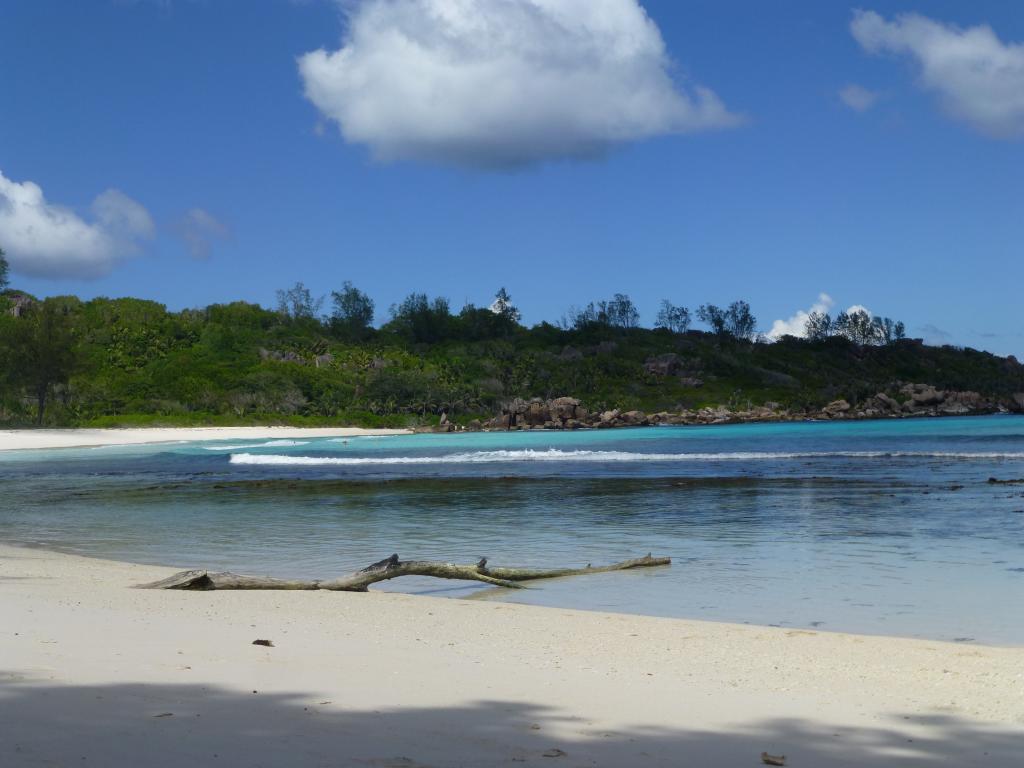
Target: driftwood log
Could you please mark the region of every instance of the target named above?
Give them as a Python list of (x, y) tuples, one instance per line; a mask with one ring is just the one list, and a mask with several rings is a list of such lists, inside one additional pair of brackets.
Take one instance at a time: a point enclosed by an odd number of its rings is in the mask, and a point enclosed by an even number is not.
[(211, 590), (316, 590), (366, 592), (369, 586), (375, 583), (403, 576), (426, 576), (439, 578), (476, 581), (507, 588), (522, 588), (523, 582), (569, 576), (583, 575), (667, 565), (671, 563), (671, 558), (646, 556), (605, 566), (574, 568), (537, 569), (525, 568), (489, 567), (485, 557), (473, 566), (430, 561), (403, 561), (395, 554), (387, 558), (346, 576), (329, 580), (292, 580), (240, 575), (227, 572), (212, 572), (200, 570), (183, 571), (162, 580), (137, 586), (146, 589)]

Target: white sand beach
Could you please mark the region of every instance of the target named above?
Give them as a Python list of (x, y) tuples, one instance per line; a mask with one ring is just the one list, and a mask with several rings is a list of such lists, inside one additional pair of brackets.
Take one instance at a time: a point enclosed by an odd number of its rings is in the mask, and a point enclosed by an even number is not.
[(280, 426), (261, 427), (140, 428), (110, 429), (66, 429), (0, 430), (0, 451), (26, 449), (43, 449), (151, 444), (186, 441), (206, 441), (244, 439), (288, 439), (377, 435), (409, 434), (409, 430), (397, 429), (325, 428), (299, 428)]
[[(4, 766), (311, 766), (758, 766), (761, 752), (787, 756), (787, 766), (1018, 766), (1024, 741), (1024, 648), (1003, 648), (641, 617), (383, 593), (269, 592), (178, 592), (133, 590), (131, 585), (167, 576), (171, 569), (106, 561), (2, 545), (0, 555), (0, 762)], [(272, 640), (274, 647), (252, 645), (255, 639)]]

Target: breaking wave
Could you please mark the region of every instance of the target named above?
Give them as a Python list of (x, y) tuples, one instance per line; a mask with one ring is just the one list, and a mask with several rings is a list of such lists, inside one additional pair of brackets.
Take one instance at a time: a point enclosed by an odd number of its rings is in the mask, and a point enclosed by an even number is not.
[(975, 459), (1024, 459), (1024, 453), (986, 452), (916, 452), (910, 451), (818, 452), (734, 452), (712, 453), (649, 453), (581, 450), (565, 451), (555, 449), (545, 450), (500, 450), (456, 453), (437, 456), (351, 457), (329, 457), (251, 454), (247, 453), (231, 454), (230, 463), (242, 465), (315, 466), (403, 465), (467, 464), (521, 462), (686, 462), (717, 461), (753, 461), (799, 459), (859, 458), (863, 459), (894, 458)]
[(225, 451), (275, 447), (295, 447), (309, 444), (309, 441), (298, 441), (294, 440), (280, 439), (257, 444), (241, 445), (233, 445), (203, 446), (203, 449), (209, 451)]

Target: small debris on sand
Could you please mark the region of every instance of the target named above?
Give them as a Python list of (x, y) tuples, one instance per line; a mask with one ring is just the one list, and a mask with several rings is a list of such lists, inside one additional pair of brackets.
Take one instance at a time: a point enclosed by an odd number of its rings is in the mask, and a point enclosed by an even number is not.
[(763, 763), (767, 765), (776, 766), (786, 766), (786, 759), (785, 755), (778, 756), (772, 755), (766, 752), (762, 752), (760, 756)]
[(566, 752), (560, 749), (556, 748), (552, 748), (542, 753), (544, 757), (561, 757), (568, 756)]
[(257, 639), (252, 642), (253, 645), (268, 647), (274, 647), (274, 643), (270, 640), (264, 639)]

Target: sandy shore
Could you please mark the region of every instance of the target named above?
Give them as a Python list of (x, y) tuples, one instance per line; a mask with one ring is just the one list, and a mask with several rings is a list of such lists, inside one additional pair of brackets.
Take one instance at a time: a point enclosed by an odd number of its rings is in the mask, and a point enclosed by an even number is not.
[(289, 439), (331, 437), (351, 437), (365, 435), (409, 434), (409, 430), (366, 429), (354, 428), (300, 428), (265, 427), (146, 428), (106, 429), (4, 430), (0, 430), (0, 450), (41, 449), (147, 444), (168, 442), (247, 439)]
[[(382, 593), (359, 594), (254, 592), (188, 593), (130, 590), (130, 585), (168, 575), (167, 569), (0, 546), (0, 765), (7, 766), (385, 766), (758, 766), (761, 751), (787, 755), (788, 766), (1019, 766), (1024, 738), (1024, 650), (638, 617)], [(275, 647), (253, 646), (254, 639), (270, 639)]]

